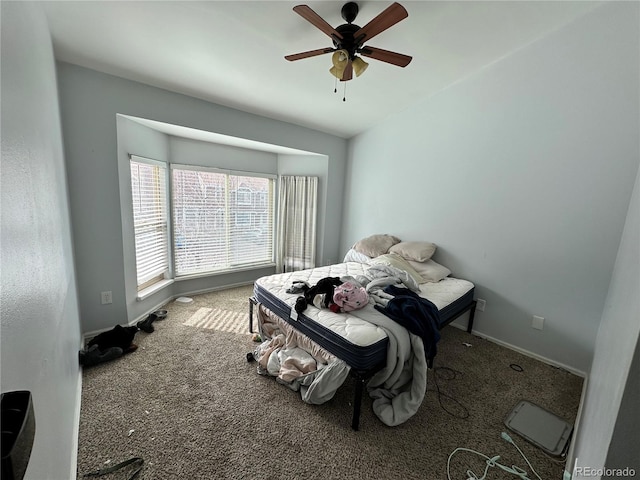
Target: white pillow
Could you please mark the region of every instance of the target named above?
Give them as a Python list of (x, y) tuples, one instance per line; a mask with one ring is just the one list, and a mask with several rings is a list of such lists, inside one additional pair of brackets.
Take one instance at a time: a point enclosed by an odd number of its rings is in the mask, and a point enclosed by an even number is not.
[(349, 262), (368, 263), (372, 258), (353, 249), (349, 249), (344, 258), (342, 262)]
[(425, 281), (419, 272), (418, 272), (405, 260), (400, 256), (396, 254), (391, 253), (387, 254), (381, 255), (369, 261), (370, 265), (380, 264), (390, 266), (406, 272), (413, 278), (417, 284), (425, 283)]
[(408, 262), (419, 274), (423, 279), (421, 283), (425, 283), (429, 282), (436, 283), (443, 279), (451, 274), (451, 271), (446, 267), (430, 259), (425, 262), (420, 262), (410, 261)]
[(436, 245), (430, 242), (416, 241), (404, 242), (404, 241), (394, 245), (389, 249), (389, 253), (395, 253), (401, 256), (406, 260), (421, 262), (424, 262), (430, 259), (436, 251)]

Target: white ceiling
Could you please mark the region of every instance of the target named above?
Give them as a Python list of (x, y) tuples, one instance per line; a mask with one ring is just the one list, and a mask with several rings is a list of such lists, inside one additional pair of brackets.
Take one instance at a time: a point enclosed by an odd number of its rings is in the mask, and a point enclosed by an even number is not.
[[(405, 69), (370, 59), (368, 71), (346, 84), (346, 102), (342, 101), (344, 83), (338, 85), (339, 93), (334, 95), (334, 78), (328, 73), (332, 59), (327, 55), (291, 62), (284, 60), (284, 55), (331, 46), (331, 40), (291, 9), (301, 2), (279, 1), (112, 1), (42, 1), (50, 25), (56, 57), (61, 60), (242, 110), (293, 123), (349, 138), (414, 103), (435, 93), (558, 28), (601, 3), (592, 1), (400, 1), (410, 16), (374, 38), (369, 45), (413, 56), (413, 60)], [(339, 14), (343, 1), (313, 1), (306, 3), (334, 27), (345, 22)], [(359, 1), (360, 11), (355, 23), (363, 26), (393, 2), (387, 1)]]

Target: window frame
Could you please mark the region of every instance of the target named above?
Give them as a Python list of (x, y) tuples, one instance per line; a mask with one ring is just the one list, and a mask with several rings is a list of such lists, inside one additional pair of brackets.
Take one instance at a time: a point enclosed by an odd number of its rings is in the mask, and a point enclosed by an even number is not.
[[(173, 238), (177, 238), (175, 221), (173, 221), (174, 213), (174, 185), (173, 170), (182, 170), (213, 173), (225, 175), (225, 191), (216, 193), (224, 196), (226, 223), (223, 223), (227, 229), (225, 246), (227, 265), (221, 268), (205, 271), (179, 274), (176, 262), (176, 249), (175, 240), (171, 243), (170, 248), (172, 256), (172, 278), (177, 281), (201, 277), (225, 274), (237, 271), (275, 266), (276, 244), (276, 223), (278, 176), (275, 174), (241, 171), (229, 169), (196, 165), (168, 162), (170, 188), (168, 193), (170, 204), (171, 233)], [(248, 213), (250, 226), (253, 221), (252, 212), (246, 212), (239, 210), (232, 211), (231, 204), (235, 202), (239, 206), (247, 206), (243, 203), (238, 204), (237, 189), (233, 195), (230, 190), (230, 180), (231, 176), (240, 177), (263, 178), (271, 181), (270, 191), (271, 199), (271, 205), (269, 205), (269, 193), (266, 194), (266, 204), (264, 209), (267, 213), (267, 220), (270, 216), (272, 220), (271, 231), (271, 244), (269, 260), (243, 264), (237, 264), (228, 260), (231, 250), (229, 236), (229, 232), (237, 223), (238, 213)], [(254, 192), (249, 188), (243, 185), (242, 190), (250, 194), (251, 203), (254, 197)]]
[[(172, 236), (171, 232), (170, 197), (169, 191), (170, 187), (168, 163), (132, 154), (129, 154), (129, 160), (128, 165), (130, 178), (129, 179), (129, 185), (131, 190), (133, 235), (134, 249), (136, 290), (139, 295), (146, 290), (156, 288), (158, 284), (173, 277)], [(164, 171), (164, 181), (161, 190), (158, 194), (161, 200), (164, 204), (159, 207), (164, 209), (164, 220), (158, 224), (162, 226), (166, 246), (165, 253), (165, 268), (152, 278), (148, 278), (143, 282), (139, 284), (138, 263), (137, 235), (136, 228), (134, 198), (134, 190), (133, 179), (131, 171), (132, 163), (136, 163), (156, 167)]]

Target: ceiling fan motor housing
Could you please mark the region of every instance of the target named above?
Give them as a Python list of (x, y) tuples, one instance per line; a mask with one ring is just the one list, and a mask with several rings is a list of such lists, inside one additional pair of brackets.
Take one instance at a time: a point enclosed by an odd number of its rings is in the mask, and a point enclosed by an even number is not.
[(359, 47), (360, 46), (354, 37), (354, 35), (361, 27), (355, 24), (349, 23), (336, 27), (336, 31), (342, 35), (343, 39), (334, 38), (333, 41), (335, 47), (339, 50), (343, 49), (347, 51), (352, 60), (356, 54)]
[(354, 36), (354, 35), (361, 27), (352, 23), (355, 19), (359, 11), (358, 3), (352, 2), (346, 2), (341, 9), (341, 16), (347, 23), (334, 28), (343, 38), (339, 39), (335, 37), (333, 39), (334, 46), (339, 50), (345, 50), (348, 52), (350, 59), (354, 59), (358, 49), (359, 45)]

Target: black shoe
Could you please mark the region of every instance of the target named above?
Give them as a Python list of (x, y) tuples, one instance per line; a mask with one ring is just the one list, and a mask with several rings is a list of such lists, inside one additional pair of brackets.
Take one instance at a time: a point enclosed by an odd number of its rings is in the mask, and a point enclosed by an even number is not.
[(141, 330), (147, 333), (151, 333), (154, 331), (154, 327), (152, 325), (153, 321), (155, 321), (157, 317), (153, 314), (150, 314), (146, 319), (137, 323), (136, 326)]
[(80, 364), (84, 366), (91, 366), (118, 358), (123, 355), (123, 350), (118, 347), (112, 347), (103, 351), (99, 350), (98, 345), (93, 345), (89, 350), (80, 352)]

